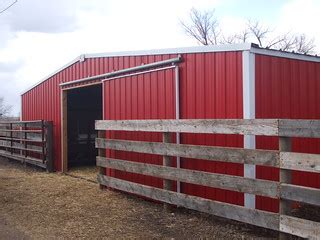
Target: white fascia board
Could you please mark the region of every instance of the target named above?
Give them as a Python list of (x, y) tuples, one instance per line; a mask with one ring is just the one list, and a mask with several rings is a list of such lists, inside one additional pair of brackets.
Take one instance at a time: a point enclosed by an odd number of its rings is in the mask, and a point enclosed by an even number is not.
[(297, 60), (309, 61), (314, 62), (320, 62), (320, 57), (318, 56), (307, 55), (296, 53), (287, 52), (283, 51), (268, 49), (253, 47), (252, 47), (250, 51), (251, 53), (255, 53), (257, 54), (271, 56), (285, 58)]
[(86, 54), (85, 57), (88, 58), (110, 57), (123, 56), (136, 56), (155, 55), (172, 54), (195, 53), (219, 52), (234, 51), (239, 51), (250, 50), (252, 44), (250, 43), (243, 43), (241, 44), (235, 44), (213, 45), (202, 46), (190, 47), (179, 48), (157, 49), (149, 50), (135, 51), (113, 52), (102, 53), (90, 54)]

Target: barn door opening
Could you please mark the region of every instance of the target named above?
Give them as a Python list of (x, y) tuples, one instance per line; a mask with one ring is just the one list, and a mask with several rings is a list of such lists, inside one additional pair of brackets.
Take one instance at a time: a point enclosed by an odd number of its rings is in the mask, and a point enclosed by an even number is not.
[(78, 88), (67, 90), (63, 90), (64, 99), (63, 124), (63, 132), (64, 144), (63, 149), (64, 153), (63, 160), (63, 171), (65, 172), (72, 169), (87, 166), (95, 166), (96, 162), (97, 149), (95, 147), (95, 139), (97, 135), (95, 129), (95, 120), (102, 119), (102, 88), (101, 84), (91, 86)]

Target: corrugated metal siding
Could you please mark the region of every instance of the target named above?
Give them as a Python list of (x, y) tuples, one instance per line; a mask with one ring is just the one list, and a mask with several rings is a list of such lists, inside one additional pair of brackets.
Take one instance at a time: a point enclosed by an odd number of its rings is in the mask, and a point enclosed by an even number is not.
[[(227, 52), (225, 53), (185, 54), (181, 57), (185, 60), (180, 64), (181, 118), (242, 118), (242, 52)], [(167, 71), (123, 78), (105, 82), (104, 87), (105, 100), (104, 105), (104, 119), (150, 119), (154, 118), (171, 119), (175, 118), (175, 90), (173, 69)], [(182, 184), (182, 192), (199, 196), (243, 205), (243, 194), (187, 184)], [(243, 138), (239, 136), (224, 136), (181, 134), (181, 143), (243, 147)], [(182, 159), (182, 167), (190, 169), (197, 169), (212, 172), (216, 172), (243, 176), (243, 166), (235, 164), (213, 163), (213, 162), (191, 159)], [(162, 159), (151, 155), (141, 154), (124, 153), (109, 151), (109, 157), (145, 162), (162, 163)], [(149, 185), (161, 187), (162, 183), (159, 179), (114, 171), (108, 173), (114, 176)], [(111, 137), (150, 141), (161, 141), (161, 134), (112, 133)], [(176, 56), (163, 55), (165, 56), (155, 56), (130, 58), (130, 64), (124, 67), (138, 65), (144, 62), (159, 61)]]
[(60, 128), (60, 93), (58, 85), (60, 81), (58, 76), (54, 76), (48, 81), (44, 82), (35, 88), (34, 88), (22, 96), (22, 107), (23, 105), (22, 114), (22, 120), (32, 120), (43, 119), (53, 121), (54, 129), (54, 142), (55, 164), (55, 169), (60, 171), (61, 167), (61, 158), (60, 154), (61, 150), (60, 135), (61, 137)]
[[(275, 57), (257, 55), (255, 60), (256, 66), (255, 76), (256, 78), (256, 118), (279, 118), (302, 119), (320, 119), (320, 108), (317, 106), (320, 101), (320, 63), (311, 62)], [(293, 151), (297, 152), (320, 153), (320, 139), (293, 139)], [(320, 188), (320, 174), (316, 174), (300, 172), (293, 172), (293, 182), (300, 185)], [(276, 168), (257, 167), (257, 177), (262, 179), (279, 180), (279, 172)], [(257, 148), (266, 149), (278, 149), (278, 138), (270, 137), (257, 137)], [(257, 199), (257, 208), (262, 209), (278, 212), (278, 201), (259, 197)]]
[[(174, 71), (171, 69), (121, 78), (104, 82), (104, 94), (105, 98), (104, 107), (104, 119), (173, 119), (175, 116), (174, 91)], [(121, 151), (107, 151), (107, 156), (119, 159), (124, 159), (138, 162), (158, 164), (162, 164), (162, 158), (158, 156), (146, 154), (132, 153)], [(162, 180), (155, 178), (137, 174), (132, 174), (119, 171), (108, 171), (108, 174), (114, 177), (158, 187), (162, 187)], [(162, 134), (152, 133), (145, 133), (113, 131), (108, 133), (111, 138), (136, 140), (145, 141), (162, 141)], [(143, 62), (150, 62), (159, 61), (170, 57), (165, 55), (158, 59), (153, 56), (148, 57), (136, 57), (126, 62), (125, 67), (129, 67), (139, 65)], [(118, 63), (123, 67), (123, 61)]]
[[(223, 52), (221, 53), (199, 54), (189, 54), (185, 57), (185, 61), (181, 67), (181, 108), (182, 106), (181, 118), (187, 119), (202, 118), (242, 118), (242, 52)], [(224, 190), (197, 186), (190, 184), (182, 184), (182, 190), (186, 193), (218, 200), (243, 205), (243, 194), (233, 192)], [(206, 135), (182, 134), (181, 143), (242, 147), (244, 139), (240, 136), (220, 135)], [(215, 163), (207, 161), (191, 159), (182, 159), (182, 167), (192, 169), (197, 169), (210, 172), (215, 172), (243, 176), (243, 165), (220, 163)]]
[(61, 161), (61, 108), (60, 83), (72, 81), (77, 79), (102, 73), (109, 71), (108, 64), (102, 57), (97, 59), (87, 59), (83, 62), (78, 62), (58, 73), (29, 91), (22, 95), (22, 120), (32, 120), (43, 119), (53, 121), (54, 131), (54, 142), (55, 164), (55, 170), (60, 171), (62, 170)]
[[(220, 52), (218, 53), (211, 53), (183, 54), (184, 61), (180, 64), (181, 118), (242, 118), (242, 52)], [(104, 119), (134, 119), (175, 118), (175, 90), (173, 69), (163, 72), (158, 72), (104, 82)], [(157, 55), (155, 56), (134, 56), (87, 59), (83, 62), (76, 63), (60, 72), (22, 96), (23, 107), (22, 116), (23, 120), (46, 119), (54, 122), (55, 158), (55, 170), (61, 170), (61, 134), (60, 83), (112, 71), (176, 57), (176, 55)], [(243, 201), (243, 194), (222, 190), (196, 186), (191, 184), (182, 184), (182, 191), (190, 194), (242, 205)], [(210, 135), (203, 135), (181, 134), (181, 143), (243, 147), (243, 140), (242, 136)], [(243, 176), (243, 166), (235, 164), (217, 163), (206, 161), (190, 159), (182, 159), (182, 167), (187, 168)], [(161, 158), (144, 154), (112, 152), (107, 153), (112, 157), (161, 164)], [(159, 179), (131, 174), (126, 174), (116, 171), (108, 174), (142, 183), (160, 187), (163, 183)], [(109, 133), (116, 138), (138, 139), (149, 141), (161, 141), (161, 134), (145, 134), (123, 133)]]

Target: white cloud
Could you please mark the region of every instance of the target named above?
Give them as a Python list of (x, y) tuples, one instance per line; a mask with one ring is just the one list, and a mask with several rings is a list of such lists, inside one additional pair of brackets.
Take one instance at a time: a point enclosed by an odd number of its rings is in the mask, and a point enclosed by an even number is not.
[(236, 34), (234, 33), (242, 32), (246, 27), (247, 20), (243, 18), (230, 16), (223, 16), (220, 21), (220, 25), (222, 29), (224, 34), (229, 35)]
[(310, 38), (315, 38), (315, 44), (317, 47), (316, 51), (320, 53), (320, 32), (318, 29), (318, 25), (320, 21), (320, 17), (319, 13), (320, 7), (320, 1), (316, 0), (293, 0), (287, 2), (282, 9), (281, 16), (280, 14), (278, 25), (278, 30), (282, 32), (287, 32), (289, 31), (293, 33), (304, 33)]
[(56, 1), (32, 0), (24, 0), (18, 2), (7, 11), (3, 13), (4, 20), (4, 24), (10, 27), (12, 31), (42, 32), (54, 33), (61, 32), (71, 31), (75, 29), (76, 25), (76, 10), (71, 6), (72, 1), (54, 0)]
[[(191, 7), (203, 9), (223, 8), (225, 1), (219, 0), (164, 0), (160, 1), (140, 0), (131, 1), (127, 0), (57, 0), (53, 1), (45, 0), (21, 0), (11, 8), (0, 16), (0, 96), (4, 96), (10, 104), (14, 105), (14, 113), (18, 113), (20, 108), (20, 93), (27, 88), (82, 53), (117, 51), (188, 46), (197, 44), (194, 40), (186, 36), (178, 20), (187, 18)], [(319, 8), (319, 1), (305, 0), (294, 0), (287, 3), (283, 8), (282, 15), (274, 25), (279, 27), (279, 31), (285, 30), (292, 26), (295, 31), (305, 32), (309, 35), (316, 34), (316, 25), (318, 17), (316, 12)], [(246, 19), (229, 15), (221, 16), (221, 23), (224, 27), (225, 32), (230, 33), (240, 30), (244, 26)], [(320, 37), (315, 36), (319, 41)]]
[[(82, 53), (131, 50), (155, 48), (161, 48), (194, 45), (195, 41), (185, 36), (179, 23), (179, 19), (185, 17), (191, 7), (205, 8), (217, 2), (210, 0), (178, 0), (174, 1), (170, 0), (155, 1), (141, 0), (132, 1), (126, 0), (116, 0), (112, 1), (94, 0), (90, 1), (82, 0), (57, 0), (53, 1), (37, 0), (22, 0), (0, 16), (1, 25), (0, 30), (0, 62), (6, 63), (7, 68), (10, 64), (12, 69), (0, 75), (0, 95), (5, 97), (10, 104), (14, 105), (14, 113), (17, 114), (20, 110), (20, 93), (27, 88)], [(19, 65), (14, 65), (14, 61), (24, 63)]]

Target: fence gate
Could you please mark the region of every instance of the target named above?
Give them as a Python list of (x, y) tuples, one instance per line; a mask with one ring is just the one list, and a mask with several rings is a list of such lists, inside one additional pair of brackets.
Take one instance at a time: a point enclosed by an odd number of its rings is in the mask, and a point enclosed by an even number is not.
[(0, 122), (0, 157), (3, 157), (16, 160), (43, 168), (50, 172), (54, 171), (53, 160), (53, 153), (52, 148), (53, 144), (52, 127), (52, 122), (41, 120), (36, 121), (21, 121), (7, 122), (9, 121)]

